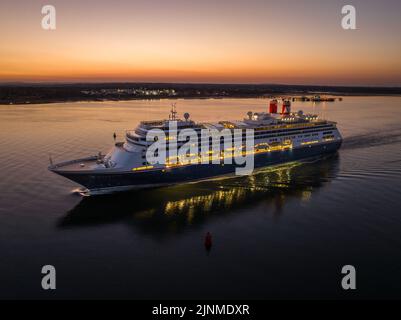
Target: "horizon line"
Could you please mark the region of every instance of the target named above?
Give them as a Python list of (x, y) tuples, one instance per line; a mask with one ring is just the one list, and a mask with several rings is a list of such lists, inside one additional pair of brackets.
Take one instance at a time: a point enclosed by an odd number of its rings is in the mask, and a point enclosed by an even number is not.
[(159, 85), (163, 84), (168, 85), (202, 85), (233, 86), (237, 85), (254, 86), (282, 86), (305, 87), (311, 87), (348, 88), (380, 88), (397, 89), (401, 89), (401, 85), (397, 86), (373, 85), (338, 85), (316, 84), (302, 84), (280, 83), (265, 83), (235, 82), (231, 83), (207, 82), (167, 82), (159, 81), (155, 82), (137, 81), (101, 81), (97, 82), (87, 81), (6, 81), (4, 82), (0, 81), (0, 86), (27, 85), (91, 85), (114, 84), (130, 84)]

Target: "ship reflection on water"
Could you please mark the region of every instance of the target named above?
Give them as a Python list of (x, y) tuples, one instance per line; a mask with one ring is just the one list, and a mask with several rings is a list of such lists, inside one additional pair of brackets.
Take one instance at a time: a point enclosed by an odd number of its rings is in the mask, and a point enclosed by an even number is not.
[(303, 162), (296, 162), (265, 169), (251, 176), (217, 180), (193, 184), (188, 184), (171, 187), (130, 192), (117, 194), (83, 198), (77, 206), (67, 213), (59, 223), (59, 228), (67, 228), (119, 222), (123, 222), (133, 226), (141, 232), (163, 237), (183, 232), (189, 228), (203, 225), (212, 219), (238, 213), (243, 209), (258, 205), (266, 206), (266, 212), (279, 217), (287, 200), (296, 199), (303, 201), (309, 201), (313, 193), (336, 177), (339, 165), (339, 158), (337, 154), (328, 158), (310, 160)]

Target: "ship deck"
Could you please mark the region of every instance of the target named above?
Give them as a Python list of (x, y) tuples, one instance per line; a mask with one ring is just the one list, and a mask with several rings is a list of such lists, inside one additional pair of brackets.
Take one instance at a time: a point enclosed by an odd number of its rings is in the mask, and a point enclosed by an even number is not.
[(89, 157), (78, 159), (62, 162), (50, 165), (48, 169), (54, 172), (67, 171), (75, 171), (73, 172), (82, 171), (86, 171), (93, 170), (91, 165), (96, 165), (99, 158), (96, 156), (92, 156), (90, 157)]

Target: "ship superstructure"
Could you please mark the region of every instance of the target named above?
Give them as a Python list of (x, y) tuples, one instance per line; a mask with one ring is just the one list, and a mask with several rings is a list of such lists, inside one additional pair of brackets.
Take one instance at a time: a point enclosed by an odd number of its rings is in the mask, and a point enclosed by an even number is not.
[[(84, 186), (93, 194), (98, 193), (159, 186), (210, 179), (221, 176), (234, 174), (235, 164), (224, 164), (224, 158), (232, 152), (232, 157), (235, 157), (235, 148), (234, 139), (242, 140), (244, 136), (232, 135), (233, 143), (228, 151), (225, 146), (223, 139), (219, 151), (208, 149), (206, 151), (199, 147), (196, 152), (179, 156), (170, 150), (169, 143), (174, 142), (174, 146), (179, 149), (188, 140), (180, 141), (176, 136), (185, 129), (190, 129), (198, 135), (199, 146), (204, 143), (201, 133), (206, 130), (221, 131), (253, 130), (254, 139), (253, 154), (254, 167), (259, 168), (267, 166), (335, 152), (341, 145), (342, 139), (335, 122), (321, 119), (316, 115), (310, 114), (305, 114), (301, 111), (291, 112), (291, 101), (283, 101), (281, 105), (281, 112), (278, 113), (279, 104), (277, 100), (271, 100), (268, 112), (262, 112), (258, 113), (248, 112), (244, 119), (235, 121), (226, 121), (195, 123), (186, 112), (183, 120), (177, 118), (176, 106), (172, 107), (169, 118), (165, 120), (143, 121), (133, 130), (127, 130), (124, 142), (117, 142), (109, 153), (105, 156), (100, 155), (51, 165), (49, 169)], [(149, 163), (147, 155), (147, 150), (155, 141), (147, 139), (148, 132), (156, 129), (165, 133), (166, 147), (166, 161), (162, 163)], [(209, 165), (201, 162), (206, 158), (210, 160)], [(175, 130), (171, 130), (173, 122)]]

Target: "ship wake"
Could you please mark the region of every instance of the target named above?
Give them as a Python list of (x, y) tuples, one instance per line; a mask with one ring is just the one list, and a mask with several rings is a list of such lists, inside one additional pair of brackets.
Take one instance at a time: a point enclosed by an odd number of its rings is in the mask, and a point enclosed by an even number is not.
[(343, 144), (341, 149), (356, 149), (367, 148), (385, 145), (400, 143), (401, 141), (401, 128), (391, 129), (392, 130), (370, 132), (365, 134), (363, 134), (347, 137), (343, 139)]

